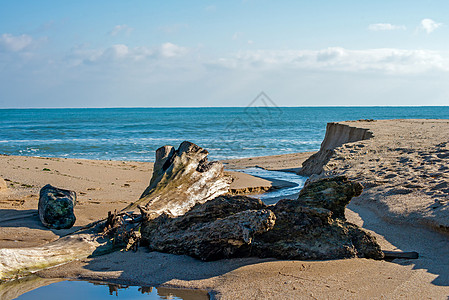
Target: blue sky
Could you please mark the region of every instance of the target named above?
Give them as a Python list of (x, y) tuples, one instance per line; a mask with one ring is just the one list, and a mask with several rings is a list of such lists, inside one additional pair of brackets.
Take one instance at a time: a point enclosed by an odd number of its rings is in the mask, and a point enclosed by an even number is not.
[(449, 1), (269, 1), (257, 0), (235, 1), (42, 1), (0, 1), (0, 107), (67, 107), (246, 106), (259, 92), (264, 91), (280, 106), (383, 105), (449, 105)]

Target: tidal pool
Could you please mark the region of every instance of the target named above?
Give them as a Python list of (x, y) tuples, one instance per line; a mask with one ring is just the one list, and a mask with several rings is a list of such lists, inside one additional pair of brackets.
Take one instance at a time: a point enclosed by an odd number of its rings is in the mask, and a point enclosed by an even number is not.
[(61, 279), (42, 279), (33, 275), (29, 278), (23, 278), (17, 281), (0, 284), (0, 295), (2, 300), (7, 299), (34, 300), (38, 299), (53, 300), (66, 300), (111, 299), (140, 299), (153, 300), (160, 299), (205, 300), (209, 299), (208, 292), (200, 290), (171, 289), (160, 287), (131, 286), (127, 285), (111, 283), (101, 283), (85, 281), (76, 281)]

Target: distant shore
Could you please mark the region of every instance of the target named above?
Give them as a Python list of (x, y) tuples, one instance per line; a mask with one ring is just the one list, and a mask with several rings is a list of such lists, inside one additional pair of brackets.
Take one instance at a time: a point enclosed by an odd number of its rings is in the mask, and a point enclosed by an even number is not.
[[(346, 212), (348, 220), (361, 226), (375, 235), (384, 250), (418, 251), (421, 256), (418, 260), (396, 260), (392, 262), (355, 259), (315, 262), (248, 258), (224, 260), (204, 263), (189, 257), (152, 252), (142, 248), (137, 252), (117, 252), (99, 257), (86, 259), (40, 272), (39, 276), (50, 278), (79, 278), (122, 283), (208, 290), (217, 299), (256, 298), (274, 299), (287, 298), (303, 299), (326, 298), (436, 298), (443, 299), (449, 295), (449, 237), (445, 232), (449, 216), (448, 196), (449, 192), (449, 137), (449, 120), (403, 120), (375, 121), (339, 122), (340, 125), (352, 128), (363, 128), (372, 132), (373, 137), (356, 141), (337, 143), (335, 139), (328, 143), (332, 149), (324, 149), (311, 160), (320, 167), (325, 175), (345, 175), (365, 185), (364, 193), (350, 203)], [(152, 163), (27, 157), (1, 155), (0, 160), (0, 177), (6, 180), (8, 188), (0, 190), (0, 248), (36, 246), (53, 240), (70, 231), (58, 230), (50, 231), (41, 226), (36, 215), (39, 188), (48, 183), (76, 191), (79, 201), (75, 212), (77, 216), (76, 228), (105, 216), (108, 210), (120, 209), (138, 198), (148, 184), (152, 170)], [(223, 161), (227, 169), (239, 169), (257, 166), (272, 170), (287, 170), (297, 172), (301, 166), (313, 153), (290, 154)], [(235, 179), (232, 188), (237, 189), (269, 187), (273, 182), (240, 173), (230, 173)], [(343, 138), (347, 131), (336, 128)]]

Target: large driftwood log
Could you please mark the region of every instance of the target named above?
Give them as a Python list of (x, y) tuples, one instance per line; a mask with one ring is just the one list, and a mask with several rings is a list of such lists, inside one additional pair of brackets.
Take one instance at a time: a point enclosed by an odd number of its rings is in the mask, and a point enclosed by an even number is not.
[(223, 165), (219, 162), (207, 162), (208, 151), (188, 141), (183, 141), (176, 151), (173, 146), (165, 146), (157, 149), (153, 173), (149, 186), (143, 193), (140, 199), (126, 208), (125, 210), (132, 210), (139, 206), (144, 206), (153, 219), (164, 212), (171, 216), (179, 216), (185, 213), (197, 203), (203, 203), (220, 195), (227, 193), (232, 179), (223, 175)]
[(81, 234), (83, 235), (68, 236), (43, 246), (37, 247), (18, 249), (0, 249), (0, 278), (1, 280), (19, 277), (50, 267), (62, 264), (71, 261), (87, 257), (93, 253), (102, 244), (96, 241), (96, 235), (88, 234)]
[(119, 249), (126, 248), (135, 235), (135, 229), (140, 223), (140, 216), (125, 214), (127, 213), (109, 214), (108, 219), (95, 222), (74, 234), (60, 238), (53, 242), (41, 246), (26, 248), (22, 248), (0, 249), (0, 281), (17, 278), (33, 273), (37, 271), (91, 256), (98, 256)]
[(335, 177), (316, 181), (307, 185), (296, 200), (282, 200), (273, 206), (268, 206), (257, 199), (238, 196), (221, 196), (202, 204), (198, 204), (182, 216), (173, 218), (163, 214), (155, 219), (143, 219), (142, 234), (144, 242), (153, 250), (178, 254), (186, 254), (205, 260), (244, 256), (272, 257), (284, 259), (330, 259), (358, 257), (381, 259), (383, 254), (374, 237), (352, 224), (345, 221), (343, 210), (352, 197), (360, 195), (362, 188), (360, 184), (352, 182), (343, 177)]

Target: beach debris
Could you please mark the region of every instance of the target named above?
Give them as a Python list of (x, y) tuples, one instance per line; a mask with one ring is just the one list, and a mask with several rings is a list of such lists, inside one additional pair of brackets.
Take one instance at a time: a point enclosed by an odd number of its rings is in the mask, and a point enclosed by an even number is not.
[(346, 222), (343, 214), (344, 208), (353, 197), (360, 195), (362, 188), (360, 184), (340, 176), (331, 178), (320, 179), (307, 185), (296, 200), (282, 199), (275, 205), (269, 206), (257, 199), (243, 196), (221, 196), (202, 204), (198, 204), (182, 216), (174, 217), (164, 214), (156, 218), (143, 216), (142, 231), (142, 241), (152, 250), (177, 254), (186, 254), (204, 260), (212, 260), (224, 258), (248, 256), (269, 257), (284, 259), (333, 259), (355, 257), (382, 259), (383, 254), (374, 237), (353, 224)]
[(149, 213), (148, 217), (154, 218), (164, 213), (170, 216), (179, 216), (184, 214), (197, 203), (203, 203), (220, 195), (227, 193), (232, 179), (224, 175), (222, 163), (215, 161), (209, 162), (207, 158), (208, 151), (188, 141), (183, 141), (177, 150), (171, 146), (164, 146), (156, 150), (156, 157), (152, 177), (149, 185), (143, 193), (138, 201), (125, 208), (126, 211), (136, 209), (139, 205), (145, 207)]
[(103, 255), (118, 250), (137, 250), (140, 240), (140, 226), (142, 219), (141, 215), (125, 212), (115, 212), (109, 212), (107, 218), (92, 223), (68, 235), (62, 237), (50, 243), (41, 246), (26, 248), (22, 248), (0, 249), (0, 282), (25, 276), (40, 270), (70, 262), (79, 259)]
[(82, 233), (63, 237), (53, 242), (41, 246), (26, 248), (12, 248), (0, 249), (0, 281), (3, 281), (22, 277), (43, 269), (59, 265), (75, 260), (85, 258), (91, 255), (105, 253), (113, 248), (109, 240), (91, 232), (84, 232)]
[(418, 259), (419, 257), (419, 256), (418, 252), (412, 251), (408, 252), (398, 251), (391, 251), (383, 250), (384, 258), (387, 259), (394, 259), (398, 258), (405, 259)]
[(109, 212), (107, 218), (92, 223), (66, 236), (62, 237), (55, 241), (41, 246), (26, 248), (22, 248), (0, 249), (0, 282), (25, 276), (40, 270), (70, 262), (79, 259), (102, 255), (116, 250), (129, 248), (133, 250), (137, 249), (140, 234), (136, 228), (140, 228), (141, 216), (136, 214), (115, 211), (114, 213)]
[(165, 214), (146, 222), (145, 218), (141, 229), (143, 241), (152, 250), (177, 254), (186, 254), (204, 260), (212, 260), (227, 257), (241, 256), (245, 254), (240, 252), (244, 245), (250, 245), (255, 235), (272, 229), (275, 223), (274, 213), (267, 209), (261, 200), (244, 196), (220, 196), (203, 204), (197, 204), (188, 212), (181, 216), (172, 218)]
[(108, 212), (108, 216), (103, 226), (103, 229), (101, 235), (110, 239), (113, 245), (118, 248), (123, 248), (127, 251), (132, 250), (136, 251), (140, 243), (141, 237), (140, 231), (138, 231), (140, 228), (140, 223), (142, 219), (140, 215), (124, 212), (118, 213), (116, 209), (113, 213), (110, 211)]
[(73, 191), (57, 188), (47, 184), (40, 191), (40, 196), (38, 206), (38, 212), (40, 220), (45, 227), (52, 229), (67, 229), (72, 227), (76, 220), (74, 212), (74, 208), (76, 204), (76, 193)]

